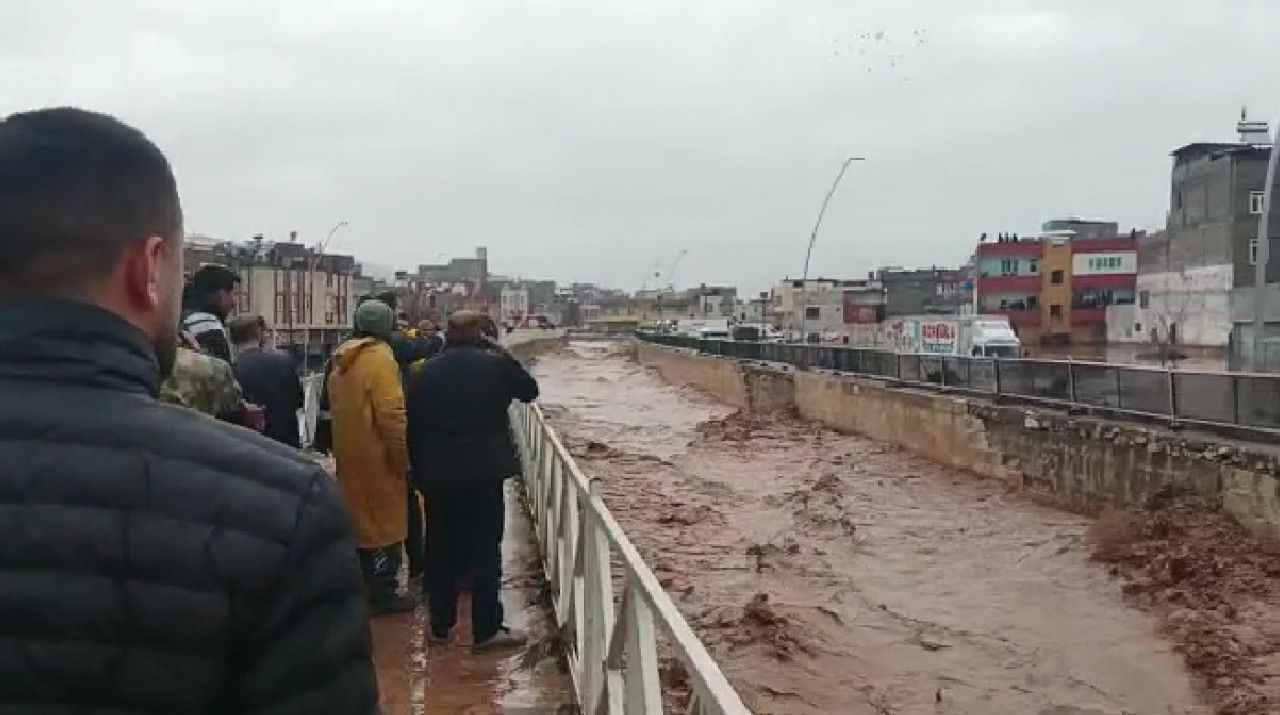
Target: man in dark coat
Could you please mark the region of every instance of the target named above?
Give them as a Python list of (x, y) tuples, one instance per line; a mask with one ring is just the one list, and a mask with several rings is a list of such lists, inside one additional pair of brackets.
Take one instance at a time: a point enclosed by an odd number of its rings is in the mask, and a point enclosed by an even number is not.
[(182, 215), (176, 184), (166, 158), (144, 135), (110, 117), (74, 109), (54, 109), (11, 115), (0, 124), (0, 534), (0, 711), (18, 713), (375, 714), (377, 690), (360, 576), (350, 518), (330, 477), (296, 452), (258, 434), (155, 399), (163, 376), (174, 364), (182, 282)]
[(263, 345), (262, 321), (260, 316), (246, 314), (233, 317), (227, 327), (235, 349), (234, 367), (235, 375), (248, 401), (262, 406), (265, 411), (265, 435), (295, 448), (300, 446), (297, 411), (302, 408), (304, 399), (303, 390), (293, 358), (283, 351), (267, 348)]
[(539, 388), (533, 377), (507, 352), (495, 349), (482, 337), (483, 315), (463, 310), (450, 317), (444, 353), (428, 361), (412, 384), (407, 401), (410, 461), (415, 482), (426, 496), (428, 507), (427, 533), (428, 549), (426, 584), (431, 614), (430, 637), (436, 641), (446, 641), (456, 620), (456, 602), (459, 582), (466, 573), (472, 574), (472, 627), (476, 650), (521, 645), (525, 635), (505, 627), (499, 596), (501, 573), (501, 545), (505, 516), (502, 482), (520, 471), (508, 423), (508, 407), (513, 399), (529, 402), (537, 398)]

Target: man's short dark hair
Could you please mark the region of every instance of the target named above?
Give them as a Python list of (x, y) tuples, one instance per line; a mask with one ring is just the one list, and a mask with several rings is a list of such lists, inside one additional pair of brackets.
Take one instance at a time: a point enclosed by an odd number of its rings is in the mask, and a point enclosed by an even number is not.
[(192, 275), (191, 288), (194, 293), (201, 295), (208, 295), (221, 290), (234, 290), (236, 285), (241, 281), (239, 274), (226, 266), (215, 264), (208, 264), (200, 268)]
[(398, 297), (396, 291), (391, 290), (381, 292), (376, 295), (376, 299), (382, 302), (392, 309), (393, 313), (397, 310)]
[(0, 121), (0, 293), (43, 293), (73, 291), (87, 281), (107, 274), (115, 266), (122, 249), (128, 242), (155, 236), (181, 241), (182, 215), (175, 179), (166, 157), (143, 133), (105, 114), (70, 108), (54, 108), (14, 114)]

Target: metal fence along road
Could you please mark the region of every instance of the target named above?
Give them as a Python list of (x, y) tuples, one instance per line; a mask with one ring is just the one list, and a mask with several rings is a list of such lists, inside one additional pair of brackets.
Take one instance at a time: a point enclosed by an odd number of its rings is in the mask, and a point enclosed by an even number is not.
[(710, 340), (639, 332), (639, 338), (652, 343), (696, 350), (704, 354), (735, 358), (786, 363), (802, 369), (811, 367), (944, 388), (1165, 417), (1170, 419), (1268, 429), (1280, 429), (1280, 374), (1179, 371), (1120, 364), (1053, 360), (1011, 359), (895, 353), (883, 350), (816, 345)]
[[(553, 599), (556, 619), (567, 646), (570, 672), (581, 712), (594, 715), (647, 714), (664, 712), (658, 661), (659, 639), (663, 639), (686, 668), (692, 688), (691, 700), (683, 712), (701, 715), (748, 715), (746, 707), (604, 504), (597, 483), (586, 479), (537, 406), (515, 403), (510, 411), (523, 464), (527, 501)], [(622, 572), (614, 574), (616, 563)]]

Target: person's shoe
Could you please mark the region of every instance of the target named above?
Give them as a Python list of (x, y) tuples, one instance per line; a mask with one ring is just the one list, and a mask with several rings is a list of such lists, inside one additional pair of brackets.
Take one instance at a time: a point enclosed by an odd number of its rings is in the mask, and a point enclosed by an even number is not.
[(370, 604), (370, 617), (393, 614), (399, 614), (413, 611), (416, 605), (416, 599), (406, 594), (397, 594), (372, 600)]
[(501, 626), (495, 634), (484, 641), (478, 642), (473, 645), (473, 651), (479, 653), (500, 649), (515, 648), (523, 646), (527, 643), (527, 635), (522, 631)]
[(451, 641), (451, 635), (450, 631), (445, 631), (443, 635), (439, 634), (432, 628), (428, 628), (428, 633), (427, 638), (429, 644), (440, 647), (447, 646)]

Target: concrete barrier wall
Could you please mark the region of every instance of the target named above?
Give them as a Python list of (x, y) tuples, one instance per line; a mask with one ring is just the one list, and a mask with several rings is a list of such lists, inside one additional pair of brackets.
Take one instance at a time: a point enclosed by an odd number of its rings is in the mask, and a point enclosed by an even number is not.
[(642, 363), (656, 368), (669, 383), (694, 386), (711, 393), (727, 404), (757, 412), (768, 412), (793, 409), (795, 405), (795, 389), (790, 370), (784, 366), (761, 367), (747, 362), (700, 355), (692, 351), (663, 347), (641, 342), (637, 346), (637, 357)]
[(1094, 514), (1106, 508), (1138, 505), (1165, 487), (1221, 498), (1224, 508), (1253, 531), (1280, 539), (1280, 449), (1276, 444), (1233, 441), (1212, 435), (1175, 431), (1156, 426), (1072, 415), (1048, 408), (995, 404), (986, 399), (898, 386), (878, 380), (815, 371), (795, 372), (786, 367), (699, 355), (690, 351), (640, 344), (636, 354), (642, 363), (655, 366), (669, 382), (699, 386), (733, 405), (749, 409), (795, 409), (800, 416), (836, 429), (899, 445), (936, 461), (983, 476), (1004, 479), (1037, 500), (1079, 512)]

